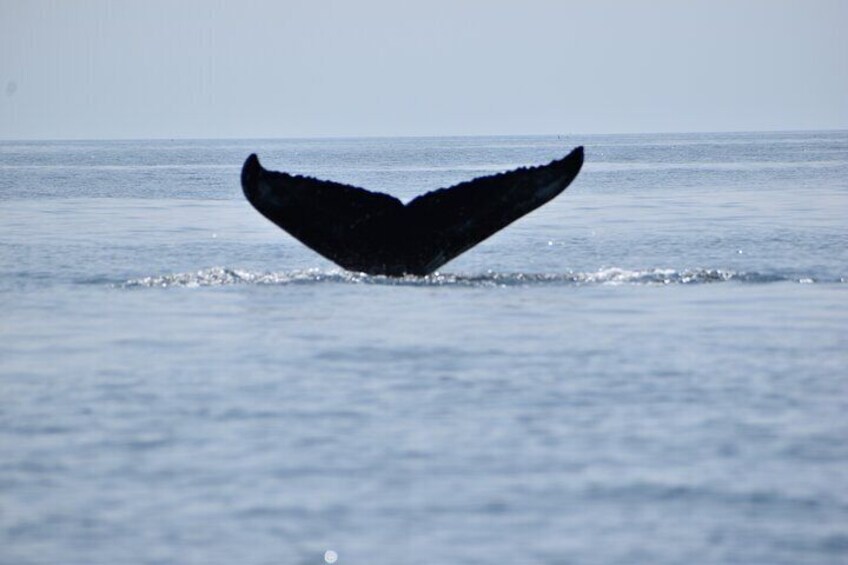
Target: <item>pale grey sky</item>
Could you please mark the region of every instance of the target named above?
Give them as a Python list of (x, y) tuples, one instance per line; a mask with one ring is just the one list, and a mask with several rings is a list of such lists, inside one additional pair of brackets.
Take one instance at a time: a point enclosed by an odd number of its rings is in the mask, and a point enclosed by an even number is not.
[(591, 133), (821, 129), (848, 129), (848, 0), (569, 0), (279, 1), (148, 0), (144, 1), (76, 0), (0, 0), (0, 138), (174, 138)]

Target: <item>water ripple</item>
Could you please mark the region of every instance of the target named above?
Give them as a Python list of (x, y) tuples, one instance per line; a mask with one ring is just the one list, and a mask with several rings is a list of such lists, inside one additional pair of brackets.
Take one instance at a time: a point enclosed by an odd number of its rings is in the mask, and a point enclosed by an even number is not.
[(845, 278), (827, 281), (805, 276), (794, 276), (716, 269), (657, 269), (633, 270), (617, 268), (608, 268), (587, 272), (541, 273), (499, 273), (490, 271), (482, 274), (448, 274), (436, 273), (424, 277), (414, 276), (394, 277), (378, 276), (342, 271), (325, 271), (314, 269), (279, 272), (260, 272), (219, 267), (214, 267), (193, 272), (170, 274), (132, 279), (118, 285), (122, 288), (168, 288), (175, 287), (188, 288), (224, 286), (244, 284), (259, 285), (288, 285), (325, 283), (346, 284), (369, 284), (399, 286), (424, 286), (497, 287), (551, 285), (682, 285), (725, 282), (760, 283), (783, 282), (807, 283), (828, 282), (845, 282)]

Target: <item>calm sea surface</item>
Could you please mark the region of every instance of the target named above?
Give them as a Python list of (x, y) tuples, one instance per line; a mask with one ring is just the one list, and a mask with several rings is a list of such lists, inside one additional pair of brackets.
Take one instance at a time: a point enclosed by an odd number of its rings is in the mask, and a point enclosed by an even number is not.
[[(848, 562), (848, 131), (808, 133), (249, 141), (1, 142), (0, 156), (0, 564), (215, 564), (322, 565), (329, 550), (346, 564), (832, 564)], [(342, 272), (262, 218), (242, 198), (238, 173), (245, 156), (256, 151), (266, 167), (352, 183), (409, 200), (419, 193), (522, 165), (545, 163), (585, 144), (585, 169), (564, 194), (426, 278), (389, 279)]]

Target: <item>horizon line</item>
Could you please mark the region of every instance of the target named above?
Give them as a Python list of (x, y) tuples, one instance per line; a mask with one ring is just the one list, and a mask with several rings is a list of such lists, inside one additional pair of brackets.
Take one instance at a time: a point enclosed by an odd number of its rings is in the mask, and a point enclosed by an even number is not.
[(769, 134), (792, 133), (829, 133), (848, 132), (848, 129), (838, 127), (821, 129), (775, 129), (753, 130), (746, 129), (734, 130), (698, 130), (680, 131), (676, 130), (645, 132), (596, 132), (592, 133), (582, 132), (557, 133), (485, 134), (399, 134), (395, 135), (381, 134), (347, 135), (300, 135), (274, 137), (262, 136), (232, 136), (210, 137), (181, 136), (143, 137), (32, 137), (8, 138), (0, 136), (0, 143), (19, 142), (104, 142), (111, 141), (120, 142), (143, 141), (235, 141), (239, 140), (256, 141), (302, 140), (306, 141), (374, 139), (432, 139), (534, 137), (566, 137), (587, 136), (592, 137), (662, 135), (729, 135), (765, 133)]

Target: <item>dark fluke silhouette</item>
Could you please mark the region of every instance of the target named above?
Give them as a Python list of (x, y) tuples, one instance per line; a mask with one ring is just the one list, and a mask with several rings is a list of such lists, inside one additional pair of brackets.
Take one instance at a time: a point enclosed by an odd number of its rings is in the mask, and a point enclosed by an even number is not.
[(427, 275), (521, 217), (549, 201), (562, 192), (578, 174), (583, 162), (583, 147), (578, 147), (565, 157), (543, 166), (517, 169), (509, 172), (479, 178), (417, 197), (406, 205), (392, 196), (334, 182), (264, 170), (255, 154), (250, 155), (243, 166), (241, 181), (245, 196), (260, 213), (310, 248), (346, 269), (377, 275)]

